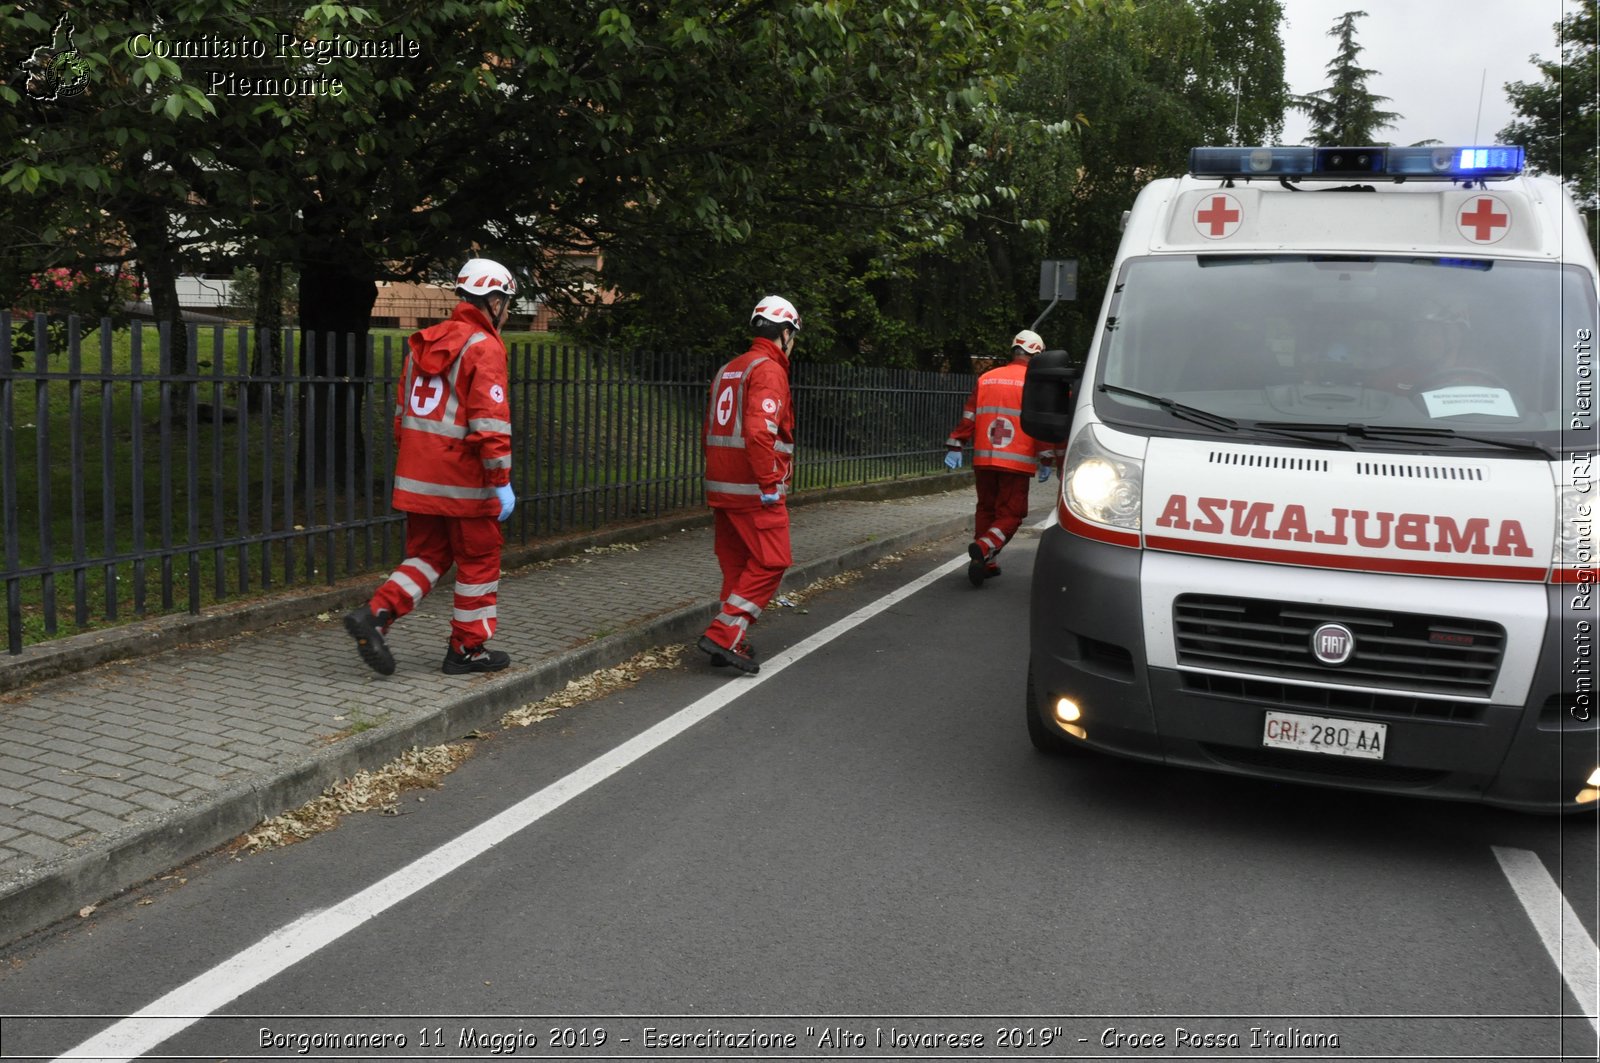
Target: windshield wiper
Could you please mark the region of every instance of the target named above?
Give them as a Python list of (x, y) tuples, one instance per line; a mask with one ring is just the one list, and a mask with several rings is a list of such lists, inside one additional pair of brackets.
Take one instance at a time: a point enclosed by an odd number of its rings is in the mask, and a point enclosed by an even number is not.
[(1160, 396), (1115, 385), (1102, 383), (1097, 386), (1099, 391), (1123, 395), (1148, 402), (1166, 411), (1175, 417), (1210, 427), (1231, 431), (1237, 431), (1239, 426), (1237, 421), (1215, 413), (1191, 406)]
[(1511, 450), (1537, 453), (1553, 461), (1558, 456), (1547, 447), (1529, 439), (1466, 434), (1450, 428), (1434, 427), (1367, 425), (1359, 423), (1331, 423), (1262, 422), (1256, 426), (1275, 430), (1288, 429), (1304, 432), (1329, 432), (1373, 441), (1422, 440), (1436, 439), (1469, 442)]
[[(1149, 402), (1177, 417), (1207, 426), (1233, 432), (1241, 431), (1241, 427), (1238, 421), (1216, 413), (1188, 405), (1163, 397), (1115, 385), (1101, 384), (1099, 390), (1125, 395)], [(1334, 446), (1353, 450), (1348, 442), (1342, 439), (1330, 439), (1313, 435), (1303, 435), (1281, 427), (1273, 428), (1257, 424), (1249, 426), (1250, 431), (1291, 439), (1324, 447)]]

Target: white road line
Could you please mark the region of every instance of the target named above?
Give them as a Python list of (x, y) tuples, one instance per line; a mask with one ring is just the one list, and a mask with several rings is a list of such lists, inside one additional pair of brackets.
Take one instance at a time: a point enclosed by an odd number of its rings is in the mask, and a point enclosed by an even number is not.
[(1535, 853), (1522, 849), (1494, 846), (1493, 852), (1546, 949), (1559, 970), (1584, 1015), (1599, 1035), (1600, 990), (1597, 986), (1597, 965), (1600, 961), (1600, 952), (1559, 887)]
[(835, 639), (969, 562), (964, 553), (767, 660), (756, 676), (731, 678), (721, 687), (603, 755), (333, 907), (305, 915), (56, 1058), (58, 1062), (91, 1060), (120, 1063), (135, 1059), (278, 974), (354, 930), (377, 915), (457, 869), (623, 769)]

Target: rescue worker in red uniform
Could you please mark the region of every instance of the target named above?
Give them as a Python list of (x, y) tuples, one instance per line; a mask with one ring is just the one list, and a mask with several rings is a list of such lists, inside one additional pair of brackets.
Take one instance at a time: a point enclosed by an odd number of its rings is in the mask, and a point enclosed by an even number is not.
[(512, 513), (516, 498), (511, 483), (511, 431), (507, 355), (500, 336), (517, 288), (510, 270), (490, 259), (472, 258), (459, 269), (455, 291), (460, 298), (449, 319), (412, 334), (400, 377), (395, 418), (397, 454), (392, 505), (407, 514), (405, 559), (363, 607), (348, 614), (344, 621), (364, 661), (382, 676), (394, 673), (395, 660), (384, 638), (393, 622), (413, 611), (453, 563), (456, 567), (451, 634), (441, 670), (451, 675), (499, 671), (510, 665), (510, 655), (483, 645), (495, 634), (503, 532), (500, 526)]
[(1013, 338), (1011, 362), (982, 374), (964, 409), (962, 420), (947, 437), (945, 464), (951, 471), (960, 468), (963, 444), (971, 440), (977, 499), (974, 540), (969, 546), (968, 579), (975, 587), (1000, 574), (997, 558), (1002, 548), (1015, 534), (1027, 512), (1029, 481), (1036, 473), (1040, 483), (1049, 479), (1056, 451), (1021, 431), (1022, 391), (1028, 363), (1045, 345), (1034, 331), (1022, 330)]
[(788, 375), (789, 360), (801, 323), (800, 315), (787, 299), (769, 295), (754, 309), (750, 323), (755, 334), (747, 351), (722, 367), (711, 381), (710, 399), (704, 426), (707, 501), (714, 513), (714, 549), (722, 572), (721, 609), (697, 643), (715, 666), (729, 666), (749, 675), (759, 671), (759, 663), (746, 635), (771, 600), (792, 561), (787, 504), (794, 458), (793, 416)]

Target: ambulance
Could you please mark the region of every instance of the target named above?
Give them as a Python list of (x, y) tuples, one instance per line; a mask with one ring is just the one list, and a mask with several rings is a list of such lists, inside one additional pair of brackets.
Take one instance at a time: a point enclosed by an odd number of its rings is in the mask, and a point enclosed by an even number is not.
[(1192, 149), (1188, 176), (1151, 181), (1130, 210), (1090, 349), (1079, 368), (1061, 351), (1035, 357), (1024, 389), (1024, 430), (1066, 443), (1055, 521), (1040, 540), (1031, 593), (1026, 725), (1035, 748), (1052, 753), (1084, 750), (1290, 782), (1479, 802), (1528, 811), (1592, 810), (1600, 793), (1600, 734), (1594, 702), (1594, 537), (1596, 262), (1580, 215), (1558, 180), (1526, 174), (1521, 147), (1213, 147)]

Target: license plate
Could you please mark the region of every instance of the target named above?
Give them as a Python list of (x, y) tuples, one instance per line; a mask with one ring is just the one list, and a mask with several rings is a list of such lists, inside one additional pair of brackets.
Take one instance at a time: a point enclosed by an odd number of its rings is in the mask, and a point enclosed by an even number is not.
[(1386, 750), (1387, 724), (1321, 717), (1268, 710), (1266, 714), (1263, 745), (1267, 747), (1378, 760), (1383, 759)]

